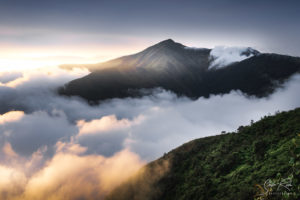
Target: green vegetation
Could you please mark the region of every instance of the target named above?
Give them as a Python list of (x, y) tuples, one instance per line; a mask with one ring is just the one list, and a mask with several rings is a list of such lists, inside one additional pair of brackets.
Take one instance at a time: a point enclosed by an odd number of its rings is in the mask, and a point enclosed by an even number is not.
[(206, 200), (213, 200), (254, 199), (258, 200), (267, 199), (300, 199), (300, 108), (291, 111), (279, 113), (274, 116), (268, 116), (250, 126), (239, 127), (237, 132), (229, 133), (195, 140), (185, 144), (174, 150), (166, 154), (161, 158), (149, 164), (142, 169), (140, 173), (113, 191), (107, 198), (109, 200), (136, 199), (187, 200), (201, 199)]

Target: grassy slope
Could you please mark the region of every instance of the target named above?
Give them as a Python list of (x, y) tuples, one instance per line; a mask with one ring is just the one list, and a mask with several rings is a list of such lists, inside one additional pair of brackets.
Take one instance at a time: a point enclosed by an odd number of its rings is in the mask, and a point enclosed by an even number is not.
[[(276, 182), (280, 182), (280, 178), (286, 178), (293, 174), (291, 191), (297, 194), (286, 197), (278, 195), (269, 196), (264, 199), (300, 199), (300, 135), (300, 108), (292, 111), (280, 113), (274, 116), (268, 116), (250, 126), (244, 127), (240, 127), (236, 133), (231, 133), (210, 137), (198, 139), (185, 144), (170, 152), (159, 159), (149, 164), (137, 175), (113, 191), (107, 198), (108, 200), (139, 199), (183, 200), (204, 199), (254, 199), (254, 195), (257, 190), (254, 186), (256, 183), (262, 185), (268, 178)], [(281, 186), (280, 191), (286, 191)]]

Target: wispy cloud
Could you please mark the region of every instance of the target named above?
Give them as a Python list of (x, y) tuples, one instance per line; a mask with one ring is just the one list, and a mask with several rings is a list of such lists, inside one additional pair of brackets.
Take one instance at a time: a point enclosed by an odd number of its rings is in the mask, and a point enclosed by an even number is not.
[(211, 50), (210, 54), (212, 61), (209, 67), (210, 69), (213, 68), (221, 68), (226, 66), (232, 63), (241, 61), (254, 55), (254, 50), (248, 47), (233, 47), (217, 46)]

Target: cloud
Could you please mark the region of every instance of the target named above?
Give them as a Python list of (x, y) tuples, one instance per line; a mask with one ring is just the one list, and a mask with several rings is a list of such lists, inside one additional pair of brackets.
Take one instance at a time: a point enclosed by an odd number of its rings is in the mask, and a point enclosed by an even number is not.
[(125, 149), (108, 158), (98, 155), (81, 156), (76, 154), (60, 152), (57, 152), (56, 154), (45, 166), (30, 177), (26, 177), (24, 173), (15, 169), (0, 165), (0, 173), (1, 177), (0, 184), (0, 199), (34, 200), (38, 200), (42, 199), (47, 200), (53, 199), (60, 200), (85, 199), (101, 199), (116, 186), (117, 186), (134, 174), (144, 164), (137, 155)]
[[(124, 99), (114, 99), (104, 102), (97, 106), (91, 106), (79, 98), (68, 98), (59, 96), (53, 91), (56, 85), (52, 82), (59, 82), (62, 78), (58, 76), (52, 79), (38, 79), (33, 78), (16, 87), (6, 87), (1, 91), (0, 102), (10, 103), (13, 109), (20, 109), (26, 112), (22, 118), (15, 122), (2, 125), (0, 130), (7, 135), (0, 135), (2, 147), (8, 141), (11, 145), (13, 150), (24, 156), (29, 156), (40, 148), (46, 147), (50, 158), (53, 153), (53, 146), (59, 141), (73, 141), (87, 149), (86, 154), (97, 154), (107, 156), (111, 156), (122, 149), (127, 148), (141, 156), (142, 159), (149, 160), (155, 159), (164, 153), (192, 139), (218, 134), (222, 131), (234, 131), (238, 126), (248, 124), (252, 119), (257, 120), (264, 115), (280, 110), (288, 110), (299, 106), (298, 100), (299, 96), (297, 92), (300, 87), (300, 76), (295, 76), (286, 85), (268, 98), (247, 98), (237, 91), (233, 91), (228, 94), (211, 96), (207, 99), (203, 98), (193, 101), (187, 98), (177, 98), (172, 92), (158, 90), (152, 95), (137, 99), (128, 98)], [(14, 101), (10, 100), (10, 95), (14, 96)]]
[(24, 112), (22, 111), (12, 111), (7, 113), (6, 113), (2, 115), (0, 115), (0, 125), (2, 124), (9, 123), (20, 120), (24, 115)]
[(20, 72), (0, 72), (0, 83), (5, 84), (12, 81), (17, 80), (15, 79), (20, 78), (24, 75)]
[(210, 58), (211, 56), (212, 61), (209, 67), (209, 69), (214, 68), (221, 68), (226, 66), (234, 62), (238, 62), (255, 55), (256, 51), (248, 47), (232, 47), (218, 46), (214, 48), (213, 48), (210, 53)]
[(12, 148), (10, 143), (6, 142), (3, 147), (2, 149), (3, 153), (9, 157), (14, 158), (18, 156), (17, 154)]
[(0, 183), (0, 198), (3, 199), (9, 199), (13, 196), (18, 195), (23, 189), (26, 183), (26, 178), (24, 174), (22, 172), (12, 168), (0, 165), (0, 178), (1, 176)]
[(127, 119), (118, 120), (115, 115), (108, 115), (110, 116), (105, 116), (100, 119), (93, 120), (89, 122), (85, 122), (84, 120), (81, 120), (77, 122), (77, 127), (78, 125), (80, 129), (79, 132), (79, 136), (82, 135), (95, 134), (99, 133), (103, 133), (114, 130), (119, 130), (131, 128), (130, 127), (135, 124), (139, 124), (141, 120), (142, 122), (143, 117), (141, 116), (140, 116), (132, 121), (131, 121)]
[[(5, 141), (10, 143), (15, 152), (24, 156), (30, 156), (36, 151), (40, 148), (46, 146), (50, 154), (51, 152), (50, 147), (56, 144), (57, 141), (62, 140), (68, 140), (69, 137), (77, 133), (77, 128), (68, 123), (67, 119), (64, 115), (56, 114), (54, 113), (51, 117), (49, 114), (42, 111), (39, 111), (26, 115), (25, 115), (17, 121), (12, 122), (3, 124), (0, 128), (0, 131), (4, 133), (4, 134), (0, 136)], [(3, 116), (12, 116), (11, 112)]]
[[(85, 106), (85, 104), (80, 102), (77, 98), (73, 98), (77, 100), (71, 101), (62, 98), (57, 96), (56, 92), (56, 88), (64, 84), (69, 81), (80, 77), (84, 75), (89, 72), (87, 70), (77, 69), (73, 70), (69, 72), (65, 70), (58, 68), (54, 68), (52, 69), (45, 69), (35, 70), (23, 72), (22, 77), (9, 82), (5, 84), (0, 85), (0, 113), (4, 113), (13, 110), (21, 110), (27, 112), (33, 112), (39, 110), (51, 112), (54, 109), (60, 109), (60, 104), (64, 104), (63, 107), (70, 103), (71, 109), (77, 106)], [(69, 110), (68, 114), (74, 111)]]
[(76, 137), (76, 141), (81, 145), (88, 148), (87, 153), (94, 153), (101, 154), (106, 156), (110, 156), (124, 148), (124, 142), (129, 136), (131, 132), (132, 127), (136, 126), (144, 120), (144, 116), (139, 116), (131, 120), (125, 118), (118, 120), (115, 115), (108, 115), (110, 116), (105, 116), (99, 119), (96, 119), (86, 123), (83, 119), (77, 122), (77, 126), (79, 127), (79, 132)]
[(159, 182), (162, 176), (169, 172), (170, 168), (170, 164), (168, 160), (163, 160), (161, 159), (156, 162), (152, 163), (138, 171), (135, 175), (126, 181), (125, 184), (122, 184), (114, 190), (112, 193), (108, 194), (107, 199), (111, 200), (128, 199), (141, 199), (146, 200), (155, 199), (160, 195), (162, 191), (159, 187)]
[[(116, 124), (132, 120), (139, 115), (144, 117), (139, 123), (133, 124), (128, 128), (106, 130), (104, 135), (102, 132), (91, 135), (89, 140), (77, 137), (79, 143), (93, 150), (97, 145), (98, 153), (104, 150), (99, 150), (102, 145), (107, 147), (112, 146), (118, 149), (126, 147), (137, 153), (144, 159), (151, 160), (156, 158), (187, 141), (197, 138), (218, 134), (222, 131), (234, 131), (241, 125), (245, 125), (249, 124), (251, 120), (258, 120), (263, 116), (276, 111), (289, 110), (300, 106), (298, 100), (300, 96), (297, 92), (300, 88), (300, 75), (294, 77), (286, 84), (284, 88), (278, 89), (276, 93), (267, 98), (258, 99), (253, 97), (247, 98), (237, 91), (232, 91), (230, 94), (210, 96), (210, 98), (200, 98), (194, 101), (184, 98), (178, 99), (171, 93), (164, 91), (153, 96), (136, 99), (115, 99), (100, 105), (93, 109), (98, 109), (99, 116), (108, 116), (113, 114), (119, 118), (119, 122), (113, 122)], [(101, 127), (101, 117), (94, 121), (94, 127), (98, 122)]]
[[(56, 95), (55, 89), (66, 81), (84, 75), (84, 71), (72, 73), (59, 69), (51, 73), (43, 71), (37, 72), (26, 72), (21, 77), (6, 83), (0, 87), (0, 110), (2, 114), (0, 118), (0, 173), (13, 174), (3, 179), (3, 184), (8, 185), (0, 190), (0, 198), (7, 199), (11, 198), (18, 199), (62, 199), (61, 195), (66, 194), (65, 199), (100, 198), (138, 169), (146, 161), (150, 161), (159, 157), (174, 148), (193, 139), (218, 134), (222, 131), (234, 131), (241, 125), (247, 125), (252, 120), (259, 120), (262, 116), (279, 111), (294, 109), (299, 106), (300, 75), (294, 76), (281, 88), (267, 98), (246, 97), (238, 91), (232, 91), (228, 94), (222, 95), (214, 95), (207, 98), (200, 98), (196, 100), (191, 100), (187, 98), (179, 98), (169, 91), (157, 90), (151, 95), (138, 98), (112, 99), (95, 106), (91, 106), (78, 97), (69, 98)], [(129, 171), (124, 174), (124, 168)]]
[(69, 199), (100, 199), (113, 188), (121, 183), (128, 178), (140, 168), (143, 164), (139, 159), (139, 157), (127, 150), (122, 151), (109, 158), (106, 158), (102, 156), (93, 155), (85, 156), (80, 156), (72, 154), (61, 153), (57, 153), (45, 168), (36, 174), (29, 180), (24, 193), (24, 197), (31, 200), (38, 199), (55, 199), (60, 200)]

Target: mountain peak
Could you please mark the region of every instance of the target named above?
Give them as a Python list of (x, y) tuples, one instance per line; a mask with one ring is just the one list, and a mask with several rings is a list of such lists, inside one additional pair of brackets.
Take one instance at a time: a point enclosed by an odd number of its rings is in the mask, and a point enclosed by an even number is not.
[[(113, 98), (140, 97), (145, 94), (140, 93), (140, 89), (150, 89), (161, 88), (175, 93), (180, 96), (187, 96), (192, 98), (207, 97), (211, 95), (226, 94), (233, 90), (240, 90), (241, 92), (251, 96), (264, 97), (269, 95), (278, 87), (277, 82), (281, 84), (292, 75), (300, 71), (300, 58), (292, 58), (288, 59), (283, 56), (276, 57), (263, 54), (259, 54), (256, 50), (245, 47), (240, 48), (232, 47), (231, 48), (221, 47), (212, 49), (195, 49), (187, 47), (170, 39), (168, 39), (152, 46), (138, 53), (118, 58), (101, 64), (95, 65), (94, 70), (87, 76), (71, 81), (58, 92), (61, 94), (70, 95), (76, 95), (86, 99), (92, 102)], [(223, 67), (223, 70), (209, 70), (211, 67)]]
[(175, 41), (171, 39), (168, 39), (164, 40), (158, 43), (161, 44), (171, 44), (175, 43)]
[(154, 47), (183, 47), (185, 46), (181, 44), (176, 42), (175, 41), (171, 39), (166, 39), (168, 40), (164, 40), (160, 42), (153, 46)]

